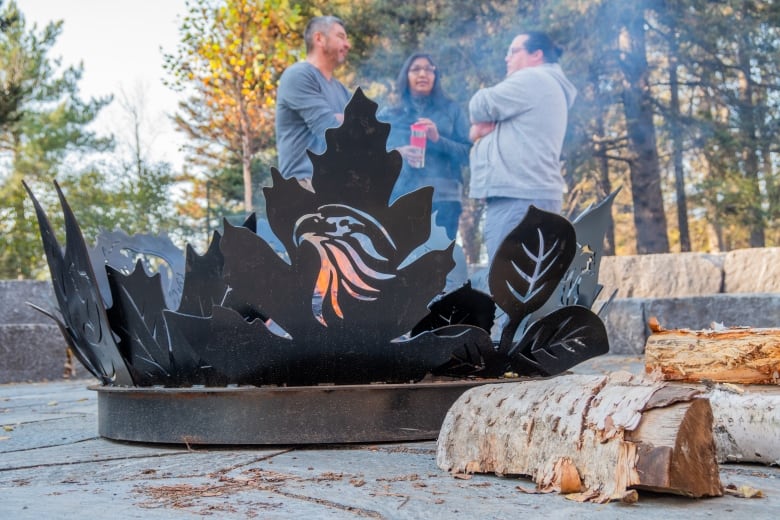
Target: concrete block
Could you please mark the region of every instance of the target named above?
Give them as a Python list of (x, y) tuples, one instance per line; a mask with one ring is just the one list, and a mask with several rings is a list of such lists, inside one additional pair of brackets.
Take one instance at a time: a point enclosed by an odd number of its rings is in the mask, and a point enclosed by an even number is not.
[[(0, 325), (0, 384), (15, 382), (54, 380), (62, 379), (66, 360), (66, 344), (57, 325), (29, 324), (11, 324), (9, 325)], [(87, 371), (74, 359), (77, 375), (81, 377), (89, 376)]]
[(682, 296), (699, 296), (722, 292), (724, 254), (690, 253), (681, 254), (663, 254), (602, 257), (599, 270), (599, 281), (604, 287), (602, 294), (607, 297), (617, 290), (616, 298), (662, 298)]
[[(628, 298), (613, 301), (601, 317), (605, 324), (610, 345), (610, 354), (631, 355), (643, 354), (648, 332), (644, 312), (645, 299), (636, 298)], [(595, 302), (594, 311), (599, 310), (603, 302)]]
[(736, 250), (728, 252), (725, 256), (724, 265), (724, 293), (780, 293), (780, 248), (757, 248)]
[(27, 304), (29, 302), (49, 310), (57, 308), (51, 282), (47, 281), (11, 280), (0, 280), (0, 324), (21, 324), (25, 323), (50, 324), (55, 322)]
[(719, 323), (729, 327), (737, 327), (741, 326), (763, 328), (780, 327), (780, 294), (719, 294), (705, 297), (671, 298), (650, 300), (646, 303), (645, 314), (648, 318), (655, 316), (663, 328), (685, 328), (698, 330), (712, 328), (712, 323)]

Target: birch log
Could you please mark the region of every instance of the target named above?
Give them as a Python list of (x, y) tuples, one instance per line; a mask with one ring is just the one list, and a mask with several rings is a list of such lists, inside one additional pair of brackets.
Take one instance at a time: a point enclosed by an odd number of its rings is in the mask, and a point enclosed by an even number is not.
[(714, 434), (719, 462), (747, 462), (771, 465), (780, 465), (780, 388), (766, 386), (760, 387), (752, 386), (746, 389), (736, 388), (724, 389), (722, 384), (708, 392), (714, 416)]
[(625, 373), (614, 373), (607, 376), (566, 375), (550, 379), (480, 386), (464, 393), (449, 410), (442, 425), (437, 446), (437, 463), (442, 469), (456, 473), (490, 472), (502, 475), (526, 475), (534, 480), (539, 491), (575, 492), (574, 499), (602, 502), (623, 498), (630, 487), (697, 497), (722, 495), (712, 431), (712, 414), (708, 400), (699, 398), (695, 389), (644, 380)]
[(748, 384), (780, 384), (780, 329), (735, 328), (712, 330), (687, 330), (683, 329), (667, 330), (651, 324), (652, 333), (646, 342), (645, 351), (645, 367), (647, 372), (660, 374), (663, 379), (690, 382), (709, 381)]

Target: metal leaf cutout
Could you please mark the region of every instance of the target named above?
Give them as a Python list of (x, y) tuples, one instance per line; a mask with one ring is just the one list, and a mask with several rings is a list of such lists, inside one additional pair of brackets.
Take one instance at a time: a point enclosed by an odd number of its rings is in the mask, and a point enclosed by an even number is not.
[(605, 326), (598, 316), (585, 307), (573, 306), (561, 308), (532, 324), (520, 342), (515, 345), (508, 355), (513, 371), (524, 374), (554, 375), (592, 357), (608, 352), (608, 342)]
[(229, 289), (222, 276), (224, 261), (224, 256), (220, 250), (221, 234), (215, 231), (212, 236), (212, 240), (206, 253), (199, 256), (192, 247), (188, 245), (186, 251), (185, 274), (180, 303), (178, 307), (178, 313), (200, 316), (208, 316), (213, 305), (223, 304)]
[(597, 204), (589, 207), (575, 219), (572, 225), (575, 231), (577, 245), (575, 255), (567, 270), (560, 280), (554, 292), (545, 304), (527, 316), (523, 323), (528, 325), (559, 308), (564, 306), (575, 305), (591, 308), (601, 291), (602, 287), (598, 282), (598, 274), (602, 255), (604, 239), (609, 223), (609, 216), (613, 201), (619, 191), (618, 189)]
[(430, 306), (430, 313), (417, 324), (412, 331), (413, 336), (427, 330), (433, 330), (452, 325), (471, 325), (489, 331), (492, 326), (496, 306), (490, 296), (482, 292), (473, 289), (469, 281), (461, 287), (436, 299)]
[(66, 337), (75, 350), (81, 353), (76, 357), (89, 359), (89, 365), (94, 370), (93, 374), (102, 380), (104, 384), (114, 384), (122, 386), (133, 386), (133, 380), (113, 338), (96, 277), (89, 259), (89, 253), (76, 220), (59, 186), (55, 181), (54, 185), (58, 195), (65, 219), (66, 247), (63, 254), (47, 216), (27, 185), (24, 186), (33, 202), (45, 251), (51, 274), (53, 287), (63, 320), (63, 324), (68, 333)]
[(552, 295), (560, 279), (568, 268), (575, 254), (576, 242), (575, 230), (566, 218), (538, 209), (532, 205), (523, 220), (512, 230), (499, 247), (490, 268), (488, 278), (490, 290), (497, 305), (507, 314), (509, 321), (502, 334), (501, 345), (502, 351), (508, 349), (515, 331), (523, 318), (528, 314), (541, 307)]
[(119, 348), (131, 371), (137, 385), (171, 384), (172, 361), (169, 351), (168, 336), (162, 314), (165, 307), (160, 281), (159, 272), (149, 278), (145, 273), (143, 266), (139, 260), (134, 271), (127, 277), (112, 267), (107, 267), (109, 284), (112, 292), (114, 304), (108, 313), (114, 331), (120, 339)]
[(110, 295), (106, 294), (108, 282), (105, 276), (105, 266), (110, 265), (117, 270), (127, 274), (133, 271), (139, 260), (148, 274), (159, 272), (161, 286), (168, 306), (174, 307), (179, 304), (184, 278), (184, 254), (166, 234), (159, 235), (141, 234), (130, 236), (120, 230), (109, 231), (104, 231), (98, 235), (95, 247), (89, 250), (90, 258), (95, 272), (98, 276), (99, 286), (107, 307), (111, 307)]

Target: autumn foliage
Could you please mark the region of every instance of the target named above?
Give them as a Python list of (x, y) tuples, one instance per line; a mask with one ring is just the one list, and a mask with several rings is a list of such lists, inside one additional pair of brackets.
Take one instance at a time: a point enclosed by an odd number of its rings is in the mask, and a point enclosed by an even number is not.
[(257, 152), (273, 147), (276, 87), (281, 73), (290, 65), (302, 57), (301, 18), (297, 7), (286, 0), (231, 0), (219, 3), (209, 0), (192, 0), (188, 5), (188, 13), (181, 24), (182, 36), (176, 52), (166, 56), (166, 67), (174, 79), (171, 84), (176, 88), (193, 90), (193, 95), (181, 105), (176, 119), (177, 125), (193, 139), (195, 152), (204, 157), (238, 162), (242, 165), (244, 188), (244, 208), (248, 213), (252, 208), (251, 159)]

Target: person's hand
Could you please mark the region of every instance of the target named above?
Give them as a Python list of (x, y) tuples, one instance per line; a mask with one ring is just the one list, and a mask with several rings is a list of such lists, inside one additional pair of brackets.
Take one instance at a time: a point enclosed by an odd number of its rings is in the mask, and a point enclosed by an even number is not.
[(474, 142), (481, 138), (490, 133), (494, 130), (496, 126), (494, 122), (478, 122), (472, 124), (469, 131), (469, 139)]
[(435, 122), (428, 118), (419, 118), (417, 121), (418, 124), (422, 124), (426, 126), (426, 138), (432, 142), (437, 142), (440, 137), (437, 126)]
[(395, 148), (402, 156), (405, 161), (413, 160), (418, 157), (420, 148), (414, 147), (410, 145), (399, 146), (399, 147)]
[(420, 148), (409, 145), (405, 145), (395, 148), (402, 156), (402, 157), (407, 163), (414, 164), (420, 164), (424, 151)]
[(336, 119), (339, 124), (342, 124), (344, 120), (344, 114), (342, 113), (334, 113), (334, 115)]

